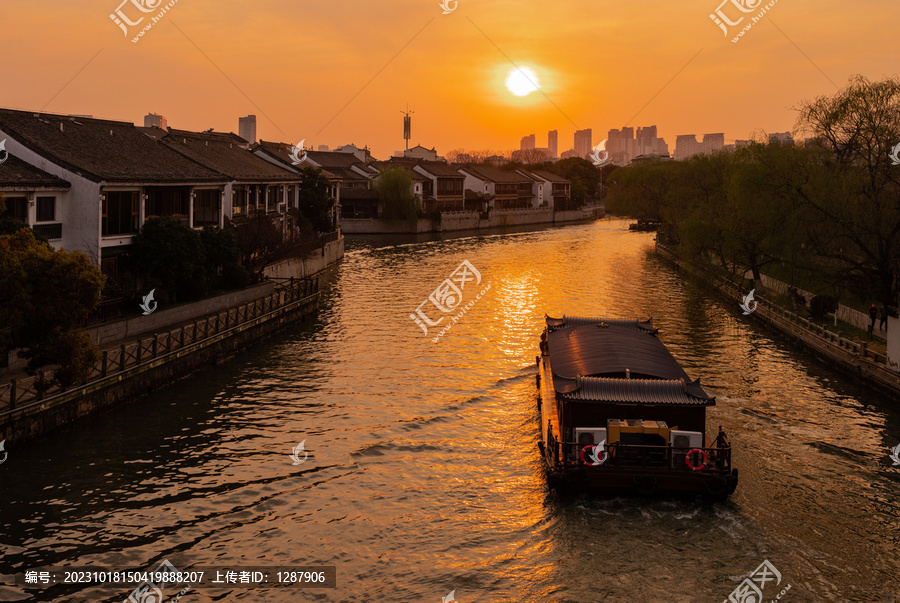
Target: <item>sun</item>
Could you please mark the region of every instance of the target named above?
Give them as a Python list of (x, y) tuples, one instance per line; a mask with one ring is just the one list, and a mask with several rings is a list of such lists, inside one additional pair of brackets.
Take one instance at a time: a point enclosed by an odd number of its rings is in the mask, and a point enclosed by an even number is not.
[(520, 67), (511, 71), (508, 76), (505, 82), (506, 86), (511, 93), (517, 96), (525, 96), (538, 90), (540, 86), (537, 76), (533, 70), (527, 67)]

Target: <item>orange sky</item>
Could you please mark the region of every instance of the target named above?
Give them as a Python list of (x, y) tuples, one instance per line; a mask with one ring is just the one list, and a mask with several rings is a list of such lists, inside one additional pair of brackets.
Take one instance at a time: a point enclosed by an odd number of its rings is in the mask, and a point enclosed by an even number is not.
[[(141, 122), (148, 111), (165, 115), (171, 127), (195, 130), (237, 131), (238, 116), (257, 114), (259, 138), (334, 147), (348, 142), (369, 146), (379, 159), (403, 148), (401, 110), (408, 104), (414, 112), (411, 146), (420, 143), (442, 153), (454, 148), (515, 149), (523, 135), (536, 133), (538, 146), (546, 146), (546, 131), (559, 129), (559, 152), (571, 148), (574, 128), (593, 128), (594, 144), (605, 138), (608, 128), (656, 124), (673, 152), (676, 134), (725, 132), (727, 140), (748, 138), (754, 130), (782, 131), (794, 128), (796, 115), (792, 108), (804, 99), (832, 93), (856, 72), (876, 80), (898, 72), (896, 23), (900, 22), (900, 8), (894, 0), (780, 0), (736, 45), (708, 18), (722, 0), (537, 1), (459, 0), (455, 11), (444, 16), (437, 0), (327, 0), (180, 0), (135, 45), (109, 18), (123, 0), (5, 0), (0, 6), (4, 42), (0, 68), (0, 106)], [(507, 58), (538, 73), (543, 92), (515, 98), (503, 84), (512, 66)], [(133, 20), (143, 15), (129, 2), (121, 10)], [(729, 16), (742, 14), (726, 6)]]

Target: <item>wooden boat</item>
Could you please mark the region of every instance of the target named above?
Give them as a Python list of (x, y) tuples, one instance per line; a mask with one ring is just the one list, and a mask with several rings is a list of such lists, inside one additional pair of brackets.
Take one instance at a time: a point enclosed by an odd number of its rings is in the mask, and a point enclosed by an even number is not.
[(631, 230), (647, 232), (657, 231), (660, 226), (660, 222), (652, 220), (640, 220), (637, 222), (629, 225), (629, 229)]
[(627, 494), (699, 494), (722, 501), (735, 491), (739, 471), (731, 468), (731, 447), (721, 429), (714, 446), (708, 446), (706, 432), (706, 408), (715, 404), (715, 398), (704, 391), (698, 382), (692, 380), (656, 336), (658, 332), (649, 321), (567, 317), (546, 319), (546, 328), (541, 338), (541, 355), (537, 358), (542, 440), (540, 446), (551, 487), (566, 491), (588, 490)]

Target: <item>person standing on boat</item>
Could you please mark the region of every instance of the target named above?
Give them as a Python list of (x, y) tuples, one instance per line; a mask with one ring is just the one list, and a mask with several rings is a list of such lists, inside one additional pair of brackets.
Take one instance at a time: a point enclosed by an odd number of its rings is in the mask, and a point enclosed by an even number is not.
[(871, 321), (869, 328), (869, 335), (871, 336), (873, 335), (874, 329), (878, 314), (877, 308), (874, 301), (869, 309), (869, 314)]
[(719, 432), (715, 440), (715, 444), (717, 448), (716, 461), (716, 465), (719, 470), (724, 469), (726, 453), (726, 449), (730, 449), (730, 444), (727, 439), (726, 433), (724, 431), (721, 425), (719, 427)]

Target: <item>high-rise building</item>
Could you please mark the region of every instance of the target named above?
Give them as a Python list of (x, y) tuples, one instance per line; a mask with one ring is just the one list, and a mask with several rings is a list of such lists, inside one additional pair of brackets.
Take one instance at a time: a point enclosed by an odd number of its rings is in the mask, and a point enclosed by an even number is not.
[[(328, 145), (325, 145), (322, 144), (318, 145), (317, 150), (321, 152), (327, 152), (330, 150), (329, 149)], [(400, 151), (400, 156), (402, 156), (402, 151)]]
[(144, 127), (155, 127), (163, 129), (167, 129), (167, 120), (164, 116), (153, 113), (150, 113), (144, 117)]
[(636, 135), (633, 127), (623, 127), (621, 131), (617, 129), (612, 129), (608, 132), (606, 149), (612, 162), (622, 164), (628, 164), (636, 157), (643, 155), (655, 155), (664, 156), (669, 154), (667, 142), (657, 135), (657, 126), (638, 127)]
[(676, 139), (675, 160), (684, 160), (698, 154), (708, 154), (725, 148), (724, 133), (713, 133), (711, 134), (703, 134), (703, 141), (698, 141), (696, 135), (679, 135)]
[(534, 149), (536, 146), (536, 138), (535, 133), (521, 138), (520, 150)]
[(548, 131), (548, 146), (550, 157), (555, 159), (557, 157), (558, 143), (558, 130)]
[(256, 143), (256, 115), (247, 115), (249, 116), (239, 118), (239, 136), (252, 143)]
[(785, 132), (781, 133), (773, 133), (769, 135), (769, 143), (772, 144), (778, 143), (784, 145), (793, 145), (794, 143), (791, 132)]
[(574, 149), (578, 157), (586, 158), (591, 152), (593, 148), (592, 139), (592, 129), (585, 129), (583, 130), (577, 130), (574, 135)]

